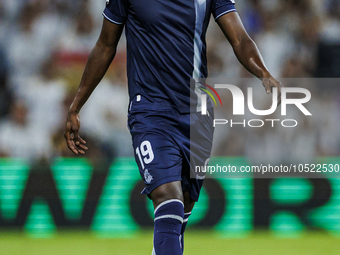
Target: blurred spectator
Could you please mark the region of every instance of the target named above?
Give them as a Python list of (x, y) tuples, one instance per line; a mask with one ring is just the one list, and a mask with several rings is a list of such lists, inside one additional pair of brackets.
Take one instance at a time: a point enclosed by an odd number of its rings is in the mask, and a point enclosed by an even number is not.
[(102, 23), (103, 19), (102, 13), (105, 7), (105, 5), (104, 1), (92, 0), (88, 0), (89, 2), (89, 9), (93, 18), (95, 24), (98, 29), (100, 28)]
[(27, 1), (19, 16), (19, 20), (17, 26), (13, 28), (10, 34), (10, 40), (7, 41), (7, 45), (11, 66), (11, 84), (17, 88), (19, 81), (23, 81), (30, 76), (38, 72), (43, 62), (49, 58), (51, 48), (50, 41), (47, 37), (40, 35), (34, 27), (35, 22), (39, 16), (41, 9), (39, 4), (28, 2)]
[(87, 1), (85, 1), (80, 8), (80, 10), (75, 17), (75, 18), (71, 25), (62, 35), (59, 43), (60, 51), (65, 52), (72, 54), (78, 53), (79, 54), (87, 54), (91, 51), (95, 44), (97, 39), (98, 39), (99, 31), (95, 29), (95, 24), (93, 19), (89, 11), (89, 6)]
[[(340, 155), (340, 134), (339, 130), (340, 122), (340, 97), (338, 79), (331, 82), (327, 79), (318, 79), (318, 86), (312, 93), (314, 92), (314, 96), (317, 92), (318, 96), (312, 106), (311, 104), (311, 110), (314, 114), (314, 120), (315, 124), (318, 128), (318, 148), (317, 146), (319, 156), (332, 156), (332, 157)], [(321, 85), (325, 80), (331, 85), (325, 86)]]
[(0, 19), (3, 21), (7, 23), (8, 22), (15, 22), (15, 20), (19, 14), (20, 10), (21, 10), (24, 3), (24, 0), (13, 0), (9, 1), (5, 0), (0, 0), (0, 14), (1, 12)]
[(312, 75), (311, 74), (306, 66), (306, 64), (303, 60), (303, 59), (297, 57), (293, 57), (289, 59), (288, 59), (284, 66), (283, 67), (282, 73), (282, 77), (289, 78), (300, 78), (309, 77)]
[(0, 118), (5, 116), (8, 114), (10, 105), (12, 98), (12, 92), (8, 87), (8, 62), (4, 52), (2, 48), (0, 46)]
[(317, 50), (319, 38), (319, 20), (316, 16), (312, 15), (305, 15), (301, 20), (300, 31), (297, 37), (298, 41), (297, 42), (296, 49), (294, 52), (294, 58), (299, 59), (306, 70), (305, 75), (300, 77), (310, 77), (315, 72), (317, 55)]
[(323, 25), (320, 32), (321, 36), (321, 42), (330, 43), (328, 44), (340, 43), (340, 1), (338, 0), (330, 0), (329, 3), (327, 16), (326, 14)]
[(261, 31), (262, 27), (262, 15), (264, 10), (263, 10), (262, 6), (268, 6), (265, 4), (261, 5), (261, 1), (256, 0), (252, 0), (250, 4), (248, 4), (246, 9), (242, 12), (242, 17), (244, 25), (247, 30), (248, 33), (252, 36)]
[(44, 132), (42, 130), (38, 131), (34, 126), (29, 123), (28, 118), (28, 109), (24, 101), (14, 101), (11, 107), (10, 116), (9, 114), (8, 118), (3, 120), (0, 125), (0, 154), (3, 156), (16, 157), (25, 159), (30, 160), (36, 160), (50, 156), (51, 148), (51, 144), (50, 137)]
[(21, 85), (17, 91), (17, 96), (24, 99), (27, 103), (30, 110), (28, 117), (31, 124), (36, 126), (37, 130), (43, 129), (52, 134), (59, 127), (61, 122), (64, 123), (62, 102), (63, 102), (66, 92), (66, 82), (58, 76), (58, 69), (54, 58), (52, 56), (42, 67), (40, 73), (31, 76)]
[[(0, 150), (3, 155), (37, 158), (51, 156), (73, 156), (66, 148), (62, 133), (67, 109), (78, 85), (85, 62), (98, 37), (103, 18), (101, 13), (105, 7), (105, 0), (0, 0), (0, 46), (0, 90)], [(340, 77), (340, 0), (245, 0), (236, 2), (237, 7), (245, 26), (258, 45), (268, 68), (274, 76), (286, 78), (325, 77)], [(338, 87), (323, 91), (319, 85), (309, 87), (312, 91), (313, 103), (309, 106), (313, 114), (313, 122), (300, 123), (294, 134), (277, 127), (278, 134), (268, 127), (256, 130), (227, 128), (215, 131), (214, 153), (220, 155), (247, 156), (251, 159), (258, 159), (265, 155), (281, 160), (294, 160), (295, 155), (301, 155), (305, 160), (316, 155), (325, 156), (339, 156), (340, 140), (337, 130), (340, 124), (340, 99)], [(125, 37), (123, 33), (118, 48), (118, 53), (114, 65), (81, 112), (82, 124), (82, 133), (93, 146), (90, 156), (95, 158), (104, 153), (107, 158), (132, 155), (131, 139), (126, 126), (128, 97), (125, 64)], [(235, 77), (251, 77), (239, 63), (226, 39), (216, 23), (212, 21), (207, 34), (209, 77), (224, 83)], [(250, 78), (237, 85), (242, 89), (253, 85), (256, 109), (268, 108), (270, 97), (264, 93), (258, 80), (255, 86)], [(225, 108), (232, 109), (232, 99), (222, 101)], [(215, 116), (225, 117), (225, 112), (218, 109)], [(21, 101), (12, 101), (12, 97), (19, 97)], [(54, 147), (49, 143), (52, 138)]]
[(324, 17), (324, 21), (321, 26), (320, 35), (320, 39), (318, 47), (318, 54), (316, 63), (317, 67), (315, 73), (317, 77), (340, 77), (340, 0), (329, 0), (328, 2), (327, 13)]
[(278, 77), (281, 75), (281, 71), (283, 67), (283, 63), (289, 58), (293, 51), (294, 47), (294, 41), (291, 35), (285, 32), (278, 29), (278, 23), (277, 14), (275, 13), (265, 12), (263, 19), (263, 30), (254, 38), (261, 52), (265, 62), (274, 77)]

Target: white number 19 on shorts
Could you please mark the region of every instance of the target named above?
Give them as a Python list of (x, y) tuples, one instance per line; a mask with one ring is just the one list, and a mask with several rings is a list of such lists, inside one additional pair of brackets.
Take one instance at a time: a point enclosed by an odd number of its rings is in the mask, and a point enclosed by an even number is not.
[(139, 160), (141, 164), (143, 170), (145, 168), (144, 165), (144, 163), (147, 164), (151, 163), (153, 161), (154, 157), (154, 155), (151, 144), (148, 140), (146, 140), (141, 143), (140, 147), (137, 147), (136, 150), (136, 155), (138, 155)]

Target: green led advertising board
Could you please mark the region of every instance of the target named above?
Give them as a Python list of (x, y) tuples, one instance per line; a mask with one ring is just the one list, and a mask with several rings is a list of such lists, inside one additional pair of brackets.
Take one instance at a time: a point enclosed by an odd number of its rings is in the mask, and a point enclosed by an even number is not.
[[(57, 158), (47, 167), (37, 170), (23, 160), (4, 158), (0, 160), (0, 227), (11, 228), (20, 227), (31, 233), (52, 233), (59, 228), (68, 227), (85, 227), (101, 235), (120, 236), (133, 233), (144, 227), (150, 227), (152, 223), (153, 212), (152, 203), (142, 195), (139, 195), (142, 185), (138, 170), (133, 158), (119, 158), (104, 171), (93, 166), (86, 158)], [(231, 235), (241, 235), (257, 228), (268, 229), (276, 233), (283, 233), (298, 234), (311, 228), (323, 229), (333, 233), (340, 233), (340, 179), (335, 179), (282, 178), (263, 180), (259, 180), (251, 178), (207, 179), (199, 201), (196, 205), (189, 224), (193, 228), (201, 227), (213, 229), (226, 236)], [(231, 162), (247, 163), (244, 158), (216, 158), (211, 160), (212, 164)], [(326, 161), (339, 160), (333, 158), (321, 160)]]

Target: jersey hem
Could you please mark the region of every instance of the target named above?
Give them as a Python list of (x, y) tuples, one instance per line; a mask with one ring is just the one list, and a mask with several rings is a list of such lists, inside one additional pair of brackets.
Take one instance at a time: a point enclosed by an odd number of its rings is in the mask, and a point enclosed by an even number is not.
[(152, 191), (156, 188), (164, 184), (173, 182), (178, 181), (182, 181), (182, 178), (179, 176), (175, 176), (165, 179), (161, 179), (161, 180), (150, 185), (151, 184), (147, 185), (146, 186), (142, 191), (141, 194), (143, 194), (148, 195), (148, 196), (151, 200), (150, 196), (149, 196)]
[(107, 8), (106, 8), (102, 14), (106, 19), (115, 24), (120, 25), (124, 24), (126, 20), (127, 19), (118, 16), (114, 14)]
[(226, 14), (232, 12), (237, 12), (237, 10), (235, 9), (230, 9), (232, 10), (228, 10), (224, 12), (223, 12), (216, 17), (215, 20), (216, 22), (217, 20), (217, 19)]

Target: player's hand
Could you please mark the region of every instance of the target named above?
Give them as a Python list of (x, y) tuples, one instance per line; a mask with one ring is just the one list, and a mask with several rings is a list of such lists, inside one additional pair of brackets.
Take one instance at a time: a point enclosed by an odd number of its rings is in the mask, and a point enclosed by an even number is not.
[(81, 154), (85, 154), (85, 151), (89, 149), (85, 146), (86, 142), (85, 140), (84, 140), (80, 137), (78, 131), (79, 133), (80, 125), (79, 114), (71, 112), (69, 112), (67, 118), (64, 135), (68, 148), (74, 153), (78, 155), (79, 153)]
[(278, 90), (277, 106), (279, 106), (281, 103), (281, 88), (283, 87), (281, 83), (282, 82), (280, 82), (270, 75), (271, 76), (262, 79), (262, 83), (265, 89), (267, 94), (268, 94), (272, 93), (272, 89), (276, 87)]

